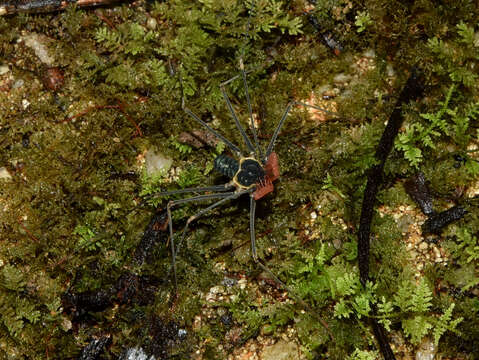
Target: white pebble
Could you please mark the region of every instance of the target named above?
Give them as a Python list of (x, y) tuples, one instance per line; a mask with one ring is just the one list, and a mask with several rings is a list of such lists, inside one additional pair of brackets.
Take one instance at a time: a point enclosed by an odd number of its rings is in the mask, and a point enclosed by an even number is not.
[(1, 65), (0, 68), (0, 75), (3, 75), (9, 72), (10, 70), (8, 66), (9, 65)]

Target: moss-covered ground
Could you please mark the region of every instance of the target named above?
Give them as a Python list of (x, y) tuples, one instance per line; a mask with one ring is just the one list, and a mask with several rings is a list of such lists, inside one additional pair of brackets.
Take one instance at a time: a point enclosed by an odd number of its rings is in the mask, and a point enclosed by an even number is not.
[[(273, 337), (293, 327), (306, 359), (375, 359), (379, 350), (366, 320), (375, 306), (399, 359), (416, 353), (422, 344), (433, 344), (444, 358), (477, 359), (479, 332), (479, 223), (476, 198), (479, 191), (478, 137), (479, 89), (477, 72), (479, 47), (478, 12), (474, 1), (314, 1), (205, 1), (170, 0), (127, 3), (105, 8), (80, 9), (73, 6), (61, 12), (42, 14), (18, 14), (0, 17), (0, 357), (7, 359), (75, 359), (92, 339), (108, 335), (112, 340), (100, 356), (114, 360), (129, 346), (140, 346), (159, 358), (189, 359), (200, 349), (203, 358), (221, 359), (258, 334)], [(280, 289), (252, 261), (249, 251), (249, 200), (241, 198), (199, 219), (192, 227), (177, 258), (178, 298), (172, 303), (173, 285), (167, 275), (170, 262), (168, 241), (153, 246), (148, 262), (133, 261), (133, 256), (156, 209), (164, 208), (168, 199), (146, 200), (145, 194), (191, 186), (204, 186), (226, 182), (211, 169), (215, 155), (230, 151), (220, 145), (196, 148), (182, 139), (182, 133), (201, 129), (181, 108), (183, 91), (187, 107), (236, 144), (242, 144), (219, 88), (220, 83), (238, 74), (240, 57), (248, 71), (248, 85), (261, 145), (265, 147), (289, 100), (304, 101), (336, 112), (328, 115), (294, 106), (276, 143), (282, 173), (273, 193), (258, 202), (256, 225), (258, 255), (311, 309), (305, 309), (294, 301), (285, 301)], [(404, 124), (386, 166), (372, 228), (370, 271), (373, 281), (364, 289), (360, 286), (357, 262), (357, 228), (368, 170), (375, 164), (374, 151), (398, 95), (413, 66), (420, 68), (424, 81), (424, 98), (403, 106)], [(459, 203), (468, 213), (447, 227), (439, 234), (421, 235), (420, 226), (424, 218), (402, 184), (421, 171), (432, 192), (434, 209), (439, 212)], [(233, 287), (233, 297), (216, 298), (210, 320), (196, 321), (210, 288), (225, 282), (225, 278), (255, 280), (262, 295), (248, 288)], [(112, 296), (111, 305), (74, 314), (66, 309), (66, 294), (98, 294), (101, 290)], [(137, 293), (130, 299), (115, 291), (119, 278), (133, 274), (147, 280), (148, 300)], [(142, 160), (146, 151), (153, 150), (173, 160), (172, 168), (162, 174), (147, 175)], [(248, 117), (243, 83), (238, 78), (226, 87), (241, 121), (247, 125)], [(188, 217), (204, 204), (189, 204), (174, 212), (174, 228), (179, 230)], [(326, 321), (334, 341), (317, 319)], [(328, 47), (324, 38), (334, 38), (336, 47)], [(186, 329), (186, 336), (177, 336), (178, 329)]]

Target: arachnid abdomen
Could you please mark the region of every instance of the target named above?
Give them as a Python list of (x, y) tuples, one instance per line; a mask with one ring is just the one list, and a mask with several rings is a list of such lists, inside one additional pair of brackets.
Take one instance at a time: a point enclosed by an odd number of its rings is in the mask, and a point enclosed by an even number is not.
[(237, 160), (225, 155), (220, 155), (214, 159), (214, 169), (231, 179), (233, 178), (238, 171), (239, 167), (239, 163)]

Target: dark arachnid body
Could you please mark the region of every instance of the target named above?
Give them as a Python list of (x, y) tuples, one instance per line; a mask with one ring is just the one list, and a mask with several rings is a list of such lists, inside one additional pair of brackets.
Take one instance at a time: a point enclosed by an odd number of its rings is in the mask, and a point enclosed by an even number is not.
[(219, 155), (214, 162), (214, 169), (231, 179), (232, 185), (239, 189), (248, 189), (255, 188), (253, 195), (254, 200), (258, 200), (274, 190), (272, 182), (279, 177), (279, 165), (276, 153), (272, 152), (268, 158), (264, 168), (257, 160), (251, 157), (245, 158), (241, 158), (239, 161), (226, 155)]
[[(252, 258), (261, 268), (269, 273), (278, 283), (287, 288), (270, 269), (258, 259), (255, 246), (256, 239), (254, 231), (256, 202), (274, 190), (273, 181), (279, 178), (279, 158), (273, 150), (278, 135), (290, 111), (294, 105), (299, 105), (312, 108), (329, 113), (329, 112), (319, 107), (295, 101), (291, 101), (287, 106), (271, 138), (268, 146), (264, 152), (259, 144), (254, 123), (246, 78), (246, 72), (240, 62), (241, 74), (221, 84), (220, 88), (234, 122), (243, 139), (248, 150), (247, 154), (242, 153), (241, 149), (211, 127), (182, 103), (185, 112), (225, 144), (239, 160), (226, 155), (219, 155), (214, 162), (214, 168), (220, 173), (231, 179), (227, 184), (192, 188), (163, 192), (157, 195), (160, 196), (187, 193), (197, 193), (201, 192), (205, 194), (168, 202), (167, 209), (172, 259), (172, 265), (175, 287), (177, 286), (175, 259), (179, 248), (184, 239), (190, 223), (196, 219), (228, 201), (236, 199), (245, 194), (250, 195), (250, 233)], [(254, 142), (250, 140), (239, 120), (225, 90), (225, 85), (239, 77), (242, 77), (249, 113), (250, 124)], [(182, 232), (181, 237), (176, 249), (173, 232), (171, 210), (175, 206), (192, 202), (206, 201), (217, 199), (217, 201), (193, 215), (188, 219)]]

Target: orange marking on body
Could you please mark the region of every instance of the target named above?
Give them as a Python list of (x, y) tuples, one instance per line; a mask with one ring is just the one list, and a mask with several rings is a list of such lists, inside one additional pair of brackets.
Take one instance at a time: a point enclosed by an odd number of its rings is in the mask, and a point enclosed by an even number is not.
[(279, 159), (276, 153), (272, 152), (269, 156), (267, 162), (265, 166), (265, 170), (269, 179), (272, 181), (274, 181), (279, 178), (280, 174), (279, 165)]
[(255, 192), (253, 194), (255, 201), (260, 199), (274, 190), (274, 187), (272, 182), (279, 178), (280, 174), (279, 169), (279, 160), (277, 155), (274, 151), (269, 156), (264, 168), (266, 174), (265, 179), (261, 182), (257, 184)]
[(255, 201), (260, 199), (274, 190), (274, 187), (271, 181), (272, 180), (266, 179), (262, 184), (258, 184), (254, 193), (253, 193)]

